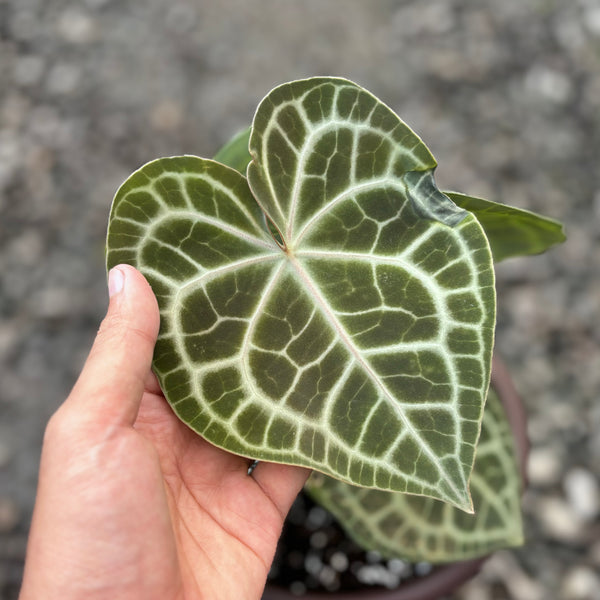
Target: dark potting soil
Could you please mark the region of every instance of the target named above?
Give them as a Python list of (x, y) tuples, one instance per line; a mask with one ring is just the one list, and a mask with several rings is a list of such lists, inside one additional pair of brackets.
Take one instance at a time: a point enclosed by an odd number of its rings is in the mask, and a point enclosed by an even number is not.
[(427, 575), (431, 570), (431, 565), (424, 563), (412, 564), (399, 559), (384, 559), (376, 552), (364, 550), (348, 538), (340, 524), (325, 510), (302, 492), (296, 500), (288, 515), (269, 576), (269, 582), (300, 596), (308, 591), (330, 592), (359, 590), (366, 587), (391, 589), (396, 587), (402, 582)]

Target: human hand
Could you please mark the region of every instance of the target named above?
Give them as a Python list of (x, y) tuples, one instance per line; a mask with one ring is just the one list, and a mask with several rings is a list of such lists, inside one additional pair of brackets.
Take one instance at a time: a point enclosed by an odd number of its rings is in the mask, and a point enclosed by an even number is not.
[(37, 496), (30, 535), (20, 600), (94, 600), (247, 599), (260, 598), (284, 519), (309, 472), (296, 467), (261, 462), (248, 477), (249, 460), (228, 453), (209, 444), (177, 419), (165, 400), (150, 367), (159, 324), (159, 315), (155, 297), (140, 272), (123, 264), (112, 270), (109, 277), (110, 302), (108, 312), (73, 391), (48, 423), (44, 439)]

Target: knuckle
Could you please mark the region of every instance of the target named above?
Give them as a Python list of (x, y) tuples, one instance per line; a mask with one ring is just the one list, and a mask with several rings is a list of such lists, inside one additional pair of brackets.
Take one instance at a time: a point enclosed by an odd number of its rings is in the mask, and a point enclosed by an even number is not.
[(149, 345), (154, 346), (157, 337), (143, 328), (137, 327), (128, 322), (120, 316), (111, 316), (104, 319), (101, 324), (97, 336), (97, 341), (100, 346), (109, 345), (107, 346), (120, 345), (128, 346), (131, 342), (135, 344), (140, 342), (144, 345)]
[(147, 331), (143, 329), (133, 327), (128, 329), (129, 334), (137, 340), (142, 342), (142, 343), (153, 347), (156, 341), (156, 336), (152, 335)]
[(123, 331), (126, 327), (126, 324), (119, 315), (111, 315), (105, 317), (101, 323), (97, 335), (97, 340), (101, 342), (105, 340), (110, 341), (114, 339), (118, 339), (123, 336)]

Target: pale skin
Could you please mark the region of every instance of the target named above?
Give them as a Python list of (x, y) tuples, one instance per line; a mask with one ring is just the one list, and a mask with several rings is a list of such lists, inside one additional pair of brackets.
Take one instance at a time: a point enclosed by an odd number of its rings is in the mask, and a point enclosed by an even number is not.
[(260, 599), (285, 516), (309, 472), (299, 467), (260, 463), (249, 477), (249, 460), (213, 447), (180, 422), (165, 401), (150, 366), (159, 325), (159, 315), (155, 297), (142, 275), (130, 266), (119, 265), (109, 275), (110, 306), (84, 368), (71, 394), (51, 419), (45, 433), (36, 503), (32, 523), (20, 600), (125, 600)]

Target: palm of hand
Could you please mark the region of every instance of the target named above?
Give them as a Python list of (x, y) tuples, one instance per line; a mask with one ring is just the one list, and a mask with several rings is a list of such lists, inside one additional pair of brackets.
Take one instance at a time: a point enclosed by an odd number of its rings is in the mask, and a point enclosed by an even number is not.
[[(168, 589), (179, 589), (184, 598), (260, 598), (285, 515), (307, 473), (303, 469), (263, 463), (256, 469), (256, 478), (248, 476), (249, 460), (223, 451), (209, 444), (176, 419), (163, 398), (153, 389), (145, 393), (134, 428), (144, 437), (143, 444), (151, 462), (157, 457), (161, 475), (154, 481), (149, 480), (157, 495), (166, 500), (170, 517), (170, 527), (155, 523), (154, 532), (162, 541), (158, 540), (157, 565), (151, 566), (151, 576), (165, 567), (165, 544), (171, 548), (171, 561), (167, 571)], [(210, 588), (211, 582), (219, 582), (215, 589)], [(139, 470), (140, 460), (135, 460), (135, 467)], [(157, 593), (156, 598), (168, 597)], [(291, 477), (295, 485), (288, 485)]]
[(210, 445), (178, 420), (162, 396), (154, 378), (144, 393), (134, 425), (114, 424), (114, 416), (97, 409), (93, 419), (82, 422), (80, 414), (66, 406), (59, 410), (47, 428), (40, 478), (39, 496), (45, 498), (36, 508), (33, 527), (38, 533), (30, 538), (31, 565), (61, 563), (60, 572), (51, 572), (48, 577), (26, 578), (28, 584), (22, 598), (40, 597), (33, 591), (38, 583), (46, 598), (77, 599), (145, 600), (260, 599), (285, 516), (307, 476), (307, 470), (289, 466), (261, 463), (251, 477), (247, 473), (250, 461)]

